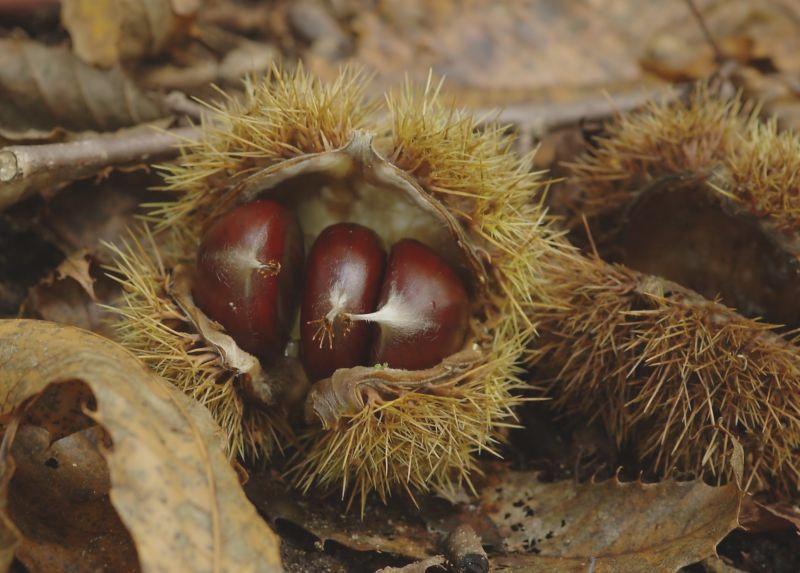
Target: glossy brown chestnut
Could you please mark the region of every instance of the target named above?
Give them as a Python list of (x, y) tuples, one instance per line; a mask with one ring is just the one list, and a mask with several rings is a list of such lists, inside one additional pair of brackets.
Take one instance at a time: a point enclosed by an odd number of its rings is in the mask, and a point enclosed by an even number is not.
[(389, 367), (413, 370), (428, 368), (437, 364), (443, 359), (461, 349), (468, 329), (469, 311), (469, 301), (466, 289), (462, 281), (445, 261), (425, 245), (413, 239), (402, 239), (391, 248), (377, 310), (369, 319), (377, 329), (372, 350), (372, 362), (380, 364), (386, 363)]
[(272, 201), (260, 200), (237, 207), (216, 220), (204, 235), (198, 253), (196, 275), (192, 291), (196, 304), (211, 318), (220, 323), (241, 348), (261, 358), (273, 358), (283, 353), (297, 308), (304, 256), (303, 237), (298, 223), (291, 211)]
[(337, 369), (363, 365), (369, 361), (372, 329), (367, 322), (350, 322), (348, 313), (367, 313), (376, 309), (385, 263), (385, 253), (376, 234), (372, 230), (356, 224), (340, 223), (326, 228), (318, 237), (311, 248), (307, 259), (301, 312), (301, 358), (310, 378), (316, 380), (328, 377)]

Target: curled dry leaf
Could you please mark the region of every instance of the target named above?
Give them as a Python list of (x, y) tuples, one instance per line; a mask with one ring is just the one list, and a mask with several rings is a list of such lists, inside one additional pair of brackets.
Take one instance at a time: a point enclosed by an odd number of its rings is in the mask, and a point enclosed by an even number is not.
[(96, 426), (70, 435), (51, 443), (51, 437), (46, 429), (31, 424), (19, 428), (13, 441), (12, 454), (16, 468), (9, 487), (8, 515), (21, 533), (17, 557), (30, 571), (67, 572), (113, 571), (117, 573), (138, 572), (139, 568), (135, 545), (109, 500), (110, 483), (107, 466), (101, 452), (106, 436), (102, 429)]
[(118, 284), (106, 276), (95, 258), (84, 248), (71, 254), (50, 274), (29, 290), (28, 296), (23, 305), (21, 314), (26, 317), (37, 318), (90, 330), (108, 336), (112, 334), (110, 327), (111, 316), (104, 310), (102, 305), (111, 303), (119, 294)]
[(89, 253), (85, 250), (81, 250), (75, 252), (62, 262), (56, 270), (53, 280), (71, 278), (81, 286), (92, 299), (96, 299), (94, 286), (95, 280), (90, 274), (91, 260)]
[[(0, 402), (8, 429), (0, 450), (0, 485), (5, 494), (15, 466), (9, 454), (16, 426), (28, 407), (40, 413), (32, 422), (49, 429), (51, 438), (94, 422), (105, 431), (112, 445), (100, 449), (109, 468), (111, 502), (132, 539), (143, 571), (174, 571), (177, 564), (190, 571), (281, 571), (276, 538), (244, 496), (235, 473), (223, 452), (217, 427), (205, 409), (150, 372), (128, 352), (111, 341), (78, 329), (32, 320), (0, 320)], [(61, 387), (70, 381), (66, 388), (85, 388), (91, 395), (65, 400)], [(6, 519), (0, 529), (0, 540), (10, 540), (20, 531)], [(8, 544), (0, 547), (0, 557), (10, 555)], [(3, 495), (3, 511), (8, 518), (8, 502)], [(82, 405), (79, 413), (63, 404)]]
[(741, 513), (739, 520), (741, 525), (745, 530), (753, 532), (777, 531), (791, 529), (800, 533), (800, 508), (784, 503), (763, 504), (747, 496), (743, 501)]
[(715, 554), (716, 544), (737, 526), (742, 494), (734, 484), (718, 487), (709, 486), (700, 481), (679, 482), (673, 481), (651, 484), (636, 482), (622, 483), (615, 479), (599, 483), (576, 484), (571, 481), (540, 483), (535, 472), (508, 472), (495, 483), (486, 487), (482, 497), (483, 508), (505, 536), (505, 548), (512, 553), (493, 559), (502, 569), (529, 573), (544, 572), (648, 573), (656, 571), (672, 571)]
[(62, 11), (63, 24), (70, 34), (76, 54), (88, 63), (105, 67), (111, 66), (121, 61), (159, 54), (171, 44), (186, 34), (197, 7), (196, 3), (162, 0), (64, 0)]
[(64, 48), (50, 47), (25, 39), (0, 39), (0, 100), (0, 136), (11, 140), (43, 138), (59, 128), (72, 131), (98, 130), (106, 131), (150, 121), (165, 116), (166, 112), (159, 100), (142, 92), (118, 69), (102, 71), (85, 64)]

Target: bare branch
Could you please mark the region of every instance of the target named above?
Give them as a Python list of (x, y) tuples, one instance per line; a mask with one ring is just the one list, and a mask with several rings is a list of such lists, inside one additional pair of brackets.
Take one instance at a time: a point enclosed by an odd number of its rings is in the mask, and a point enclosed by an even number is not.
[(111, 134), (65, 143), (11, 146), (0, 149), (0, 211), (35, 192), (55, 190), (74, 180), (93, 176), (108, 167), (128, 165), (169, 158), (178, 153), (178, 144), (182, 141), (197, 139), (200, 128), (192, 127), (162, 131), (140, 127)]

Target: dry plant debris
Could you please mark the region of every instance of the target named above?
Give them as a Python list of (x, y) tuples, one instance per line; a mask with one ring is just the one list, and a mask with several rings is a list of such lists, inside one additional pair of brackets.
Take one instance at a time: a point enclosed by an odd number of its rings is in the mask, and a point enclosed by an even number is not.
[(487, 484), (481, 499), (482, 507), (501, 529), (509, 555), (494, 558), (498, 569), (534, 573), (539, 571), (644, 573), (655, 571), (674, 571), (714, 553), (715, 545), (736, 526), (742, 494), (734, 484), (721, 487), (709, 486), (700, 481), (684, 482), (669, 481), (647, 484), (640, 482), (623, 483), (615, 479), (602, 482), (577, 484), (570, 482), (541, 483), (534, 472), (509, 472), (498, 475), (494, 484)]
[(101, 307), (94, 283), (99, 280), (103, 284), (102, 294), (108, 303), (113, 295), (108, 280), (102, 273), (97, 264), (87, 250), (81, 249), (71, 254), (57, 267), (55, 271), (29, 290), (29, 294), (21, 310), (25, 316), (42, 319), (73, 326), (107, 335), (111, 334), (106, 314)]
[(426, 559), (437, 553), (439, 548), (437, 536), (430, 531), (423, 520), (407, 513), (401, 505), (393, 504), (387, 507), (380, 504), (369, 504), (363, 517), (356, 512), (345, 512), (342, 507), (323, 498), (302, 495), (269, 473), (261, 472), (254, 474), (244, 486), (249, 498), (260, 512), (279, 532), (282, 521), (294, 524), (314, 536), (316, 543), (323, 547), (329, 540), (358, 551), (378, 551), (418, 560)]
[(96, 69), (79, 60), (69, 51), (62, 48), (44, 46), (30, 40), (1, 38), (0, 43), (0, 84), (5, 95), (0, 102), (0, 136), (10, 139), (33, 139), (51, 136), (55, 130), (112, 130), (162, 118), (169, 114), (160, 100), (143, 92), (118, 68), (106, 71)]
[(88, 63), (104, 67), (112, 66), (120, 61), (153, 56), (159, 54), (189, 32), (193, 16), (201, 3), (197, 0), (64, 0), (62, 7), (62, 20), (72, 39), (76, 55)]
[[(34, 424), (49, 430), (51, 440), (95, 424), (106, 432), (111, 446), (99, 448), (108, 467), (111, 502), (132, 539), (143, 571), (171, 571), (177, 563), (193, 571), (280, 571), (277, 540), (246, 499), (222, 449), (216, 427), (205, 410), (144, 368), (130, 353), (105, 338), (72, 328), (39, 321), (5, 320), (0, 322), (0, 398), (6, 430), (2, 446), (2, 485), (5, 494), (14, 475), (13, 445), (16, 433), (25, 429), (27, 410), (34, 409)], [(8, 500), (4, 496), (3, 550), (7, 568), (21, 532), (10, 519)], [(64, 395), (59, 390), (61, 384), (72, 381)]]
[(140, 165), (144, 162), (172, 157), (176, 154), (180, 143), (196, 138), (199, 131), (195, 126), (165, 130), (153, 125), (144, 125), (138, 127), (122, 130), (112, 134), (103, 134), (70, 142), (35, 145), (22, 145), (10, 146), (0, 149), (0, 211), (33, 193), (45, 191), (51, 193), (75, 180), (93, 176), (113, 167), (127, 167)]
[(430, 568), (436, 567), (437, 569), (445, 566), (446, 561), (443, 556), (439, 555), (416, 562), (400, 567), (386, 567), (381, 569), (376, 573), (425, 573), (429, 572)]
[(136, 547), (109, 499), (110, 484), (107, 466), (100, 450), (109, 444), (105, 432), (97, 426), (71, 434), (52, 443), (48, 431), (41, 427), (25, 424), (17, 432), (11, 452), (15, 467), (8, 494), (8, 515), (21, 534), (16, 556), (29, 570), (58, 572), (100, 570), (127, 572), (140, 571)]
[[(797, 355), (793, 332), (753, 321), (755, 315), (796, 326), (800, 321), (793, 281), (778, 281), (769, 297), (759, 289), (795, 246), (797, 137), (785, 131), (799, 125), (800, 15), (795, 0), (576, 0), (567, 4), (542, 1), (274, 0), (0, 0), (0, 274), (1, 317), (32, 316), (54, 322), (0, 322), (0, 395), (11, 392), (7, 380), (24, 380), (1, 410), (0, 564), (13, 571), (171, 571), (181, 567), (214, 570), (205, 488), (209, 476), (216, 476), (224, 538), (216, 570), (284, 570), (293, 573), (400, 571), (438, 573), (477, 566), (482, 542), (494, 570), (563, 571), (600, 571), (671, 570), (694, 559), (690, 573), (795, 573), (799, 554), (795, 459), (797, 436), (791, 410)], [(443, 101), (471, 106), (476, 122), (442, 109), (415, 116), (400, 94), (377, 114), (341, 119), (355, 109), (347, 85), (309, 103), (302, 98), (315, 82), (296, 83), (298, 95), (267, 100), (289, 121), (241, 126), (234, 135), (255, 143), (220, 147), (230, 164), (211, 179), (261, 169), (264, 150), (277, 162), (346, 145), (349, 130), (374, 129), (376, 149), (437, 193), (455, 191), (440, 179), (458, 180), (458, 152), (442, 163), (438, 152), (449, 135), (468, 151), (472, 141), (503, 141), (503, 153), (540, 151), (519, 173), (546, 168), (558, 180), (586, 146), (601, 154), (621, 116), (655, 99), (674, 120), (662, 134), (688, 143), (673, 162), (705, 169), (703, 194), (739, 225), (736, 233), (690, 232), (703, 271), (711, 250), (724, 262), (750, 252), (725, 279), (719, 305), (712, 285), (659, 280), (663, 267), (632, 270), (579, 254), (548, 231), (552, 257), (538, 262), (538, 290), (525, 307), (552, 362), (513, 376), (562, 386), (569, 416), (551, 419), (545, 402), (516, 409), (486, 444), (508, 461), (495, 464), (487, 450), (467, 463), (475, 490), (454, 488), (445, 500), (414, 492), (416, 505), (367, 495), (362, 516), (341, 500), (341, 488), (322, 498), (316, 481), (305, 495), (288, 489), (299, 445), (321, 453), (305, 476), (327, 472), (330, 484), (340, 484), (342, 460), (363, 459), (361, 472), (385, 484), (382, 444), (341, 457), (353, 434), (315, 431), (296, 441), (279, 419), (262, 418), (247, 440), (224, 435), (234, 424), (215, 425), (204, 410), (140, 368), (130, 355), (96, 336), (63, 326), (70, 323), (110, 336), (110, 315), (98, 313), (100, 304), (116, 304), (121, 287), (103, 275), (111, 254), (100, 242), (119, 243), (120, 232), (154, 195), (144, 190), (161, 184), (151, 166), (176, 157), (175, 137), (195, 137), (203, 126), (222, 132), (238, 121), (211, 119), (222, 110), (251, 119), (252, 89), (277, 61), (291, 71), (296, 62), (331, 81), (346, 62), (376, 73), (364, 95), (382, 98), (386, 87), (446, 76)], [(160, 236), (155, 250), (141, 236), (129, 261), (158, 285), (157, 308), (169, 329), (162, 338), (200, 373), (222, 353), (235, 350), (173, 283), (175, 249)], [(359, 410), (367, 434), (376, 412), (364, 408), (393, 373), (384, 370), (318, 387), (309, 402), (312, 415), (338, 430)], [(546, 197), (573, 221), (570, 237), (580, 241), (585, 213), (598, 251), (607, 260), (621, 261), (614, 232), (603, 233), (602, 216), (576, 201), (574, 179), (550, 184)], [(744, 468), (743, 487), (766, 486), (783, 501), (745, 497), (738, 528), (715, 546), (733, 522), (736, 487), (674, 481), (669, 468), (706, 469), (709, 481), (731, 477)], [(215, 442), (219, 439), (296, 454), (292, 462), (278, 455), (235, 468), (257, 510), (255, 516)], [(651, 156), (675, 152), (675, 145), (632, 138), (614, 153), (632, 156), (641, 180), (661, 180)], [(690, 93), (683, 81), (716, 76), (723, 96), (698, 119), (679, 111)], [(595, 164), (611, 183), (596, 181), (601, 211), (628, 192), (629, 181)], [(669, 475), (662, 483), (581, 483), (588, 475), (612, 476), (621, 463), (626, 481), (646, 466), (648, 479)], [(465, 212), (476, 181), (467, 177), (447, 203)], [(699, 332), (694, 345), (675, 345), (660, 335), (663, 322), (674, 321), (673, 337)], [(202, 400), (230, 398), (224, 375), (221, 385), (197, 385)], [(428, 435), (449, 433), (433, 401)], [(209, 465), (182, 446), (176, 443), (207, 443)], [(189, 164), (184, 182), (209, 166), (208, 154)], [(541, 538), (531, 552), (503, 552), (503, 537), (510, 547)], [(543, 468), (550, 483), (539, 483), (536, 472), (508, 472), (508, 467)], [(713, 228), (721, 217), (695, 217), (695, 228)], [(258, 384), (241, 377), (243, 391), (268, 396)], [(679, 524), (697, 524), (694, 537), (676, 533)], [(743, 393), (715, 383), (720, 377), (737, 381)], [(645, 557), (631, 566), (625, 552), (633, 547)], [(269, 375), (291, 381), (297, 372), (284, 368)], [(183, 546), (162, 532), (179, 526)], [(397, 425), (417, 420), (400, 407)], [(750, 113), (757, 102), (760, 116), (775, 123), (759, 124)], [(281, 536), (280, 561), (276, 542), (265, 522)], [(416, 430), (402, 433), (416, 449)], [(514, 252), (530, 246), (516, 235)], [(428, 466), (414, 480), (428, 483)], [(738, 243), (737, 251), (708, 247)], [(422, 138), (418, 126), (436, 127)], [(392, 129), (407, 136), (391, 142)]]
[(797, 326), (797, 235), (797, 159), (800, 141), (794, 133), (778, 133), (775, 123), (763, 123), (736, 98), (721, 97), (702, 84), (682, 100), (651, 104), (638, 112), (620, 117), (591, 151), (572, 165), (572, 188), (563, 202), (576, 228), (586, 222), (591, 229), (591, 246), (603, 257), (637, 269), (608, 264), (596, 256), (570, 256), (555, 260), (551, 272), (564, 303), (541, 313), (543, 334), (535, 356), (557, 405), (575, 416), (587, 415), (602, 420), (620, 447), (630, 449), (641, 463), (664, 476), (675, 470), (726, 479), (731, 476), (729, 460), (738, 441), (745, 447), (745, 484), (753, 490), (765, 490), (776, 496), (793, 496), (798, 486), (797, 448), (800, 443), (800, 356), (793, 334), (775, 325)]

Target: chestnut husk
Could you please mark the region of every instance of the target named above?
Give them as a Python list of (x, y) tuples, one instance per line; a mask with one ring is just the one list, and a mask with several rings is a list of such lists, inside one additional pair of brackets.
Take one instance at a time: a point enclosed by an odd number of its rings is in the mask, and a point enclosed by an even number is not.
[(545, 383), (546, 395), (567, 420), (600, 419), (621, 450), (652, 475), (701, 475), (718, 482), (736, 478), (732, 459), (743, 451), (744, 487), (778, 497), (797, 496), (800, 470), (794, 460), (800, 448), (800, 352), (794, 328), (800, 325), (800, 207), (800, 137), (790, 132), (780, 133), (774, 121), (762, 119), (739, 98), (721, 96), (713, 85), (697, 84), (684, 98), (648, 104), (644, 109), (618, 117), (588, 151), (573, 164), (562, 195), (554, 197), (576, 242), (586, 253), (559, 251), (547, 273), (553, 278), (551, 298), (563, 303), (536, 314), (542, 329), (529, 357), (537, 380)]
[[(345, 70), (337, 80), (325, 84), (299, 68), (292, 71), (276, 70), (264, 80), (248, 83), (244, 100), (229, 99), (216, 107), (199, 140), (184, 144), (178, 163), (165, 166), (165, 189), (173, 195), (150, 210), (151, 231), (157, 243), (146, 278), (136, 273), (143, 267), (124, 263), (137, 244), (120, 247), (117, 271), (128, 292), (119, 310), (121, 339), (147, 362), (209, 407), (228, 435), (230, 451), (250, 459), (268, 455), (270, 440), (242, 442), (237, 426), (247, 422), (250, 411), (270, 413), (260, 429), (250, 424), (248, 434), (277, 435), (271, 419), (289, 420), (301, 439), (290, 463), (295, 483), (304, 490), (343, 488), (363, 505), (372, 491), (385, 501), (392, 492), (451, 491), (472, 486), (471, 477), (480, 471), (479, 452), (495, 453), (507, 427), (515, 422), (514, 407), (522, 401), (521, 362), (535, 331), (535, 313), (550, 291), (543, 269), (549, 252), (565, 246), (540, 204), (542, 178), (531, 170), (531, 158), (512, 154), (512, 140), (504, 128), (481, 125), (475, 117), (441, 104), (436, 86), (408, 87), (382, 101), (365, 99), (366, 82), (360, 74)], [(216, 218), (236, 206), (258, 199), (273, 199), (296, 212), (308, 244), (328, 225), (345, 220), (377, 230), (386, 245), (407, 238), (417, 239), (442, 257), (466, 285), (470, 301), (469, 330), (462, 348), (438, 365), (423, 371), (396, 370), (379, 365), (337, 370), (331, 377), (315, 383), (306, 401), (312, 426), (305, 428), (295, 419), (274, 415), (292, 401), (286, 395), (304, 382), (272, 384), (272, 371), (297, 372), (292, 341), (281, 364), (262, 364), (262, 392), (244, 391), (246, 375), (209, 341), (192, 317), (175, 302), (169, 287), (177, 265), (191, 266), (202, 233)], [(204, 400), (205, 390), (224, 388), (235, 400)], [(169, 345), (180, 338), (185, 350), (177, 357)]]

